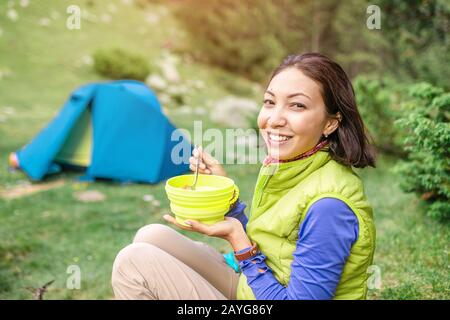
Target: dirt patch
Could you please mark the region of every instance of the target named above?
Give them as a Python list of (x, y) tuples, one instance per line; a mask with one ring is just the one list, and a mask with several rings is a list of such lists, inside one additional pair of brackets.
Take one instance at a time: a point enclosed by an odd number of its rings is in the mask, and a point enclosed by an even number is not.
[(46, 183), (42, 183), (36, 184), (26, 183), (12, 187), (8, 189), (0, 191), (0, 197), (7, 200), (19, 198), (31, 195), (36, 193), (53, 189), (63, 186), (66, 183), (63, 179), (58, 180)]

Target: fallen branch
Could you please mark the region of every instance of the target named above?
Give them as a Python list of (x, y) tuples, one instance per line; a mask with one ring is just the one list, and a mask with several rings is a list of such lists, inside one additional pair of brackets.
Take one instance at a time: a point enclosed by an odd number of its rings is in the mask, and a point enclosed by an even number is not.
[(55, 280), (53, 279), (45, 284), (41, 287), (35, 288), (31, 287), (27, 287), (26, 289), (32, 292), (35, 300), (43, 300), (43, 297), (47, 290), (47, 289)]

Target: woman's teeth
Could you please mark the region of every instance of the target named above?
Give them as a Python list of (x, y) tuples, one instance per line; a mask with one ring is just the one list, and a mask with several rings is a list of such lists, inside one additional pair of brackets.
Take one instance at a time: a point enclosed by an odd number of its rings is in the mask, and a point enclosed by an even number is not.
[(286, 141), (290, 139), (292, 137), (284, 136), (277, 135), (271, 134), (269, 134), (269, 136), (270, 140), (279, 142), (282, 141)]

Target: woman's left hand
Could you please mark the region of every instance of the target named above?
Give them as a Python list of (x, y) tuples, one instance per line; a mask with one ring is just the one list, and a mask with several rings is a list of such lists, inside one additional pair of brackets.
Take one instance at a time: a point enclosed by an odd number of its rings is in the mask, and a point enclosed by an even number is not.
[(212, 225), (207, 225), (195, 220), (188, 220), (184, 222), (191, 225), (189, 227), (179, 224), (173, 216), (167, 214), (163, 216), (165, 220), (173, 224), (182, 229), (196, 232), (204, 234), (210, 236), (214, 237), (218, 237), (228, 241), (233, 247), (237, 251), (252, 245), (246, 234), (240, 221), (234, 218), (230, 217), (225, 217), (224, 220), (219, 222)]

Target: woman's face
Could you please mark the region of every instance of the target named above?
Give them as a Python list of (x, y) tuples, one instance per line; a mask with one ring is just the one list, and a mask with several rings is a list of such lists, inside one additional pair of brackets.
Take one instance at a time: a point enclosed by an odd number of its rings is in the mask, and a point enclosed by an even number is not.
[(336, 128), (338, 124), (336, 119), (328, 117), (326, 112), (326, 108), (322, 97), (320, 85), (306, 76), (300, 71), (294, 67), (290, 67), (277, 74), (271, 81), (264, 95), (264, 103), (258, 117), (258, 125), (267, 146), (269, 155), (274, 158), (284, 160), (292, 158), (313, 148), (319, 141), (323, 134), (329, 134)]

